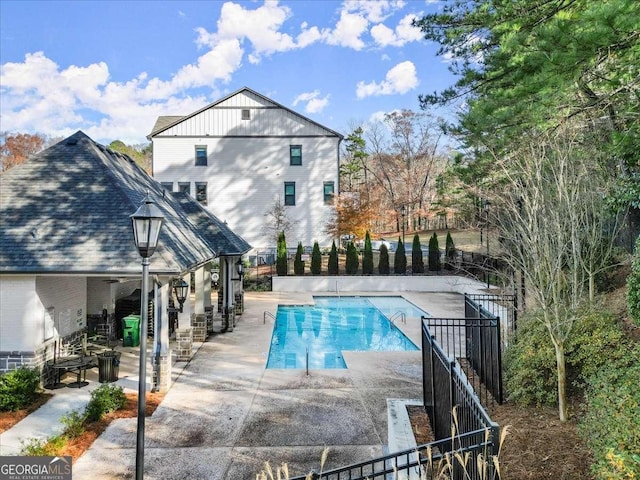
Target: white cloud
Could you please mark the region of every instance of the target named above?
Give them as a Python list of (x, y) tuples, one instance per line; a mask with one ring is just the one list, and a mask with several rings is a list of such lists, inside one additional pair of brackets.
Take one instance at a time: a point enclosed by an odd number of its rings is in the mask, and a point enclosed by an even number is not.
[(305, 108), (305, 113), (318, 113), (322, 111), (328, 105), (330, 96), (329, 94), (323, 97), (320, 97), (320, 93), (317, 89), (312, 92), (303, 93), (299, 95), (294, 99), (293, 104), (294, 107), (298, 105), (298, 103), (307, 102)]
[(366, 83), (362, 81), (357, 83), (356, 94), (358, 98), (363, 98), (373, 96), (399, 94), (403, 94), (417, 87), (419, 83), (415, 66), (411, 61), (406, 61), (398, 64), (388, 71), (384, 80), (379, 83), (376, 82)]
[(335, 27), (327, 36), (327, 44), (348, 47), (356, 50), (360, 50), (365, 47), (365, 43), (360, 37), (367, 31), (368, 23), (367, 19), (363, 16), (359, 14), (354, 14), (344, 10), (341, 13), (340, 18)]
[(407, 43), (420, 40), (422, 36), (420, 29), (412, 26), (412, 21), (419, 15), (409, 14), (402, 18), (394, 30), (381, 23), (376, 25), (371, 28), (371, 34), (375, 42), (381, 47), (392, 46), (399, 47), (403, 46)]

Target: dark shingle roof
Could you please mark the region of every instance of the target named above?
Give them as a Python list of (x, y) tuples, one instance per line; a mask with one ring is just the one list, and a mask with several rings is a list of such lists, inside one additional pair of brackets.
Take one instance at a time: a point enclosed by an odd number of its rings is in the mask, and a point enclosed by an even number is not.
[(150, 136), (154, 135), (158, 131), (163, 130), (164, 128), (177, 122), (183, 118), (183, 116), (159, 116), (151, 132)]
[[(244, 241), (194, 201), (186, 210), (181, 206), (186, 202), (164, 194), (162, 187), (127, 156), (105, 148), (80, 131), (0, 176), (0, 273), (48, 273), (139, 274), (141, 260), (134, 246), (130, 218), (148, 193), (154, 198), (165, 216), (157, 250), (150, 260), (150, 272), (172, 274), (179, 273), (210, 260), (229, 245), (248, 246)], [(221, 235), (211, 236), (211, 231), (219, 231)], [(206, 214), (209, 223), (201, 223)], [(189, 218), (198, 218), (199, 226)]]

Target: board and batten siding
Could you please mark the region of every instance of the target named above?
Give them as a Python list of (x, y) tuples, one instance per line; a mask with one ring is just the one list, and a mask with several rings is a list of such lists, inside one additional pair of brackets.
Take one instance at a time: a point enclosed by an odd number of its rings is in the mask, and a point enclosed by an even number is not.
[[(336, 194), (338, 190), (338, 137), (300, 137), (290, 136), (285, 138), (262, 137), (248, 138), (215, 138), (207, 137), (185, 138), (178, 137), (170, 138), (154, 137), (154, 157), (153, 162), (154, 178), (160, 182), (173, 182), (173, 190), (178, 191), (178, 183), (190, 183), (191, 194), (195, 196), (195, 183), (207, 182), (207, 208), (222, 221), (226, 221), (230, 228), (254, 247), (275, 247), (263, 236), (263, 228), (268, 219), (266, 215), (278, 198), (284, 203), (284, 182), (295, 182), (296, 192), (296, 205), (286, 207), (287, 215), (294, 225), (287, 237), (287, 243), (291, 246), (296, 246), (298, 241), (310, 246), (317, 240), (321, 246), (328, 246), (332, 240), (324, 232), (324, 227), (334, 208), (324, 203), (324, 182), (333, 182)], [(302, 145), (302, 166), (290, 166), (290, 145)], [(195, 145), (207, 147), (208, 166), (195, 166)]]
[(0, 351), (4, 352), (17, 351), (34, 351), (37, 344), (43, 341), (44, 332), (43, 330), (45, 309), (36, 292), (36, 276), (0, 276), (0, 311), (2, 330), (0, 334)]

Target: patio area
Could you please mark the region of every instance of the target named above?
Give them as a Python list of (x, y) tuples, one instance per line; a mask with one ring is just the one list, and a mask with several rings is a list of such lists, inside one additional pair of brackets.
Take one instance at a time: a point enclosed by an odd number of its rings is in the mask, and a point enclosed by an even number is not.
[[(291, 476), (321, 469), (319, 463), (323, 450), (328, 446), (329, 452), (325, 468), (352, 463), (384, 454), (389, 441), (387, 399), (421, 399), (421, 352), (344, 352), (347, 370), (311, 370), (307, 377), (305, 370), (265, 370), (273, 323), (263, 312), (275, 313), (278, 304), (303, 304), (313, 302), (311, 293), (246, 292), (245, 311), (233, 332), (213, 336), (201, 344), (190, 362), (174, 363), (175, 383), (155, 413), (146, 420), (145, 479), (253, 479), (268, 460), (273, 467), (287, 462)], [(135, 464), (136, 419), (122, 419), (114, 422), (73, 467), (75, 478), (109, 479), (130, 476)], [(432, 315), (463, 316), (464, 305), (460, 295), (452, 293), (428, 293), (402, 292), (403, 296)], [(137, 354), (124, 351), (117, 383), (132, 390), (137, 388)], [(420, 346), (420, 323), (417, 318), (398, 325), (416, 344)]]

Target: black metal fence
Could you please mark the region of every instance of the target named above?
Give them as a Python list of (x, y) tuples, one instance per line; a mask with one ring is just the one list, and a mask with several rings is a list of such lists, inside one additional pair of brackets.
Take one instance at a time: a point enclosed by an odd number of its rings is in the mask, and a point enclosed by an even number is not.
[(433, 480), (444, 478), (472, 480), (499, 479), (492, 459), (497, 453), (497, 446), (499, 442), (499, 428), (495, 423), (493, 427), (457, 435), (453, 441), (454, 446), (452, 451), (452, 439), (448, 438), (355, 464), (294, 477), (289, 480), (386, 480), (390, 479)]
[(512, 294), (465, 294), (465, 318), (490, 318), (491, 316), (500, 318), (501, 322), (503, 339), (506, 340), (506, 338), (517, 330), (518, 310), (517, 296)]

